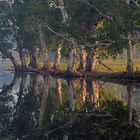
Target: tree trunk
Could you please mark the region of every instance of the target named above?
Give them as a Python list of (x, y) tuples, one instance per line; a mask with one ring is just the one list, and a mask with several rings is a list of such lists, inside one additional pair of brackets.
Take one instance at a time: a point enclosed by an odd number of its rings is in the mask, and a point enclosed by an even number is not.
[(128, 6), (129, 5), (131, 0), (125, 0), (125, 2)]
[(87, 53), (85, 49), (83, 47), (80, 53), (80, 62), (79, 66), (77, 70), (80, 71), (86, 71), (87, 63)]
[(6, 57), (7, 59), (8, 57), (11, 61), (16, 71), (20, 66), (20, 65), (17, 60), (13, 57), (12, 52), (9, 52), (5, 50), (3, 53)]
[(92, 53), (88, 53), (87, 58), (87, 64), (86, 71), (92, 71)]
[(42, 128), (43, 120), (46, 107), (47, 100), (48, 96), (49, 87), (50, 83), (49, 85), (49, 79), (50, 81), (49, 77), (46, 77), (44, 81), (44, 86), (42, 98), (41, 100), (41, 104), (39, 112), (38, 126), (40, 128)]
[(41, 30), (40, 35), (40, 49), (42, 53), (44, 64), (44, 68), (45, 70), (49, 70), (50, 69), (49, 62), (48, 50), (46, 46), (45, 38), (43, 33)]
[(97, 60), (98, 54), (96, 50), (94, 53), (89, 53), (87, 57), (87, 71), (98, 72), (98, 68), (99, 64), (98, 59)]
[(29, 65), (33, 68), (40, 69), (39, 62), (39, 61), (35, 53), (33, 51), (30, 55), (30, 64)]
[(61, 43), (57, 49), (55, 56), (55, 61), (53, 67), (55, 69), (59, 69), (60, 68), (61, 54), (61, 50), (62, 48)]
[(63, 0), (59, 0), (59, 4), (61, 13), (62, 14), (63, 22), (65, 23), (67, 21), (68, 17), (68, 15), (64, 5), (64, 1)]
[(98, 52), (97, 51), (93, 54), (92, 61), (92, 69), (91, 70), (95, 72), (98, 72), (99, 65), (98, 56)]
[(133, 55), (133, 47), (131, 38), (131, 34), (129, 34), (127, 38), (127, 44), (128, 42), (127, 47), (127, 67), (126, 71), (130, 73), (133, 72), (133, 58), (134, 60)]
[(18, 47), (18, 51), (21, 63), (21, 67), (23, 68), (27, 68), (27, 66), (25, 56), (21, 47)]
[(76, 48), (72, 48), (71, 52), (69, 54), (69, 58), (67, 71), (69, 72), (73, 72), (76, 68), (76, 63), (75, 65), (76, 59), (75, 61), (76, 55)]
[(57, 90), (59, 95), (60, 105), (62, 105), (62, 84), (60, 79), (56, 79), (57, 86)]

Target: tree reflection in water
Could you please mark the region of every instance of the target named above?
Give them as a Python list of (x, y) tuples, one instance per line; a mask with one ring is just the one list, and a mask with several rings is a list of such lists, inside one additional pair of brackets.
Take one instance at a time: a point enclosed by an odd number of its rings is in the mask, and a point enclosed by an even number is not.
[[(135, 91), (135, 85), (129, 84), (126, 87), (128, 95), (128, 102), (125, 101), (125, 99), (118, 97), (117, 94), (111, 92), (111, 90), (107, 91), (104, 87), (101, 87), (100, 81), (91, 81), (83, 79), (71, 80), (64, 80), (57, 78), (56, 79), (49, 76), (43, 78), (42, 76), (38, 75), (31, 74), (29, 75), (15, 76), (11, 83), (8, 85), (4, 85), (0, 94), (0, 115), (0, 138), (4, 138), (16, 140), (16, 139), (23, 140), (39, 140), (51, 139), (58, 140), (56, 139), (65, 140), (84, 140), (93, 139), (97, 140), (104, 139), (135, 139), (139, 139), (139, 120), (137, 110), (135, 110), (134, 105), (133, 95)], [(13, 93), (13, 88), (15, 84), (16, 86), (19, 77), (21, 80), (18, 93)], [(14, 96), (16, 95), (18, 97), (16, 102)], [(55, 82), (51, 82), (52, 79)]]

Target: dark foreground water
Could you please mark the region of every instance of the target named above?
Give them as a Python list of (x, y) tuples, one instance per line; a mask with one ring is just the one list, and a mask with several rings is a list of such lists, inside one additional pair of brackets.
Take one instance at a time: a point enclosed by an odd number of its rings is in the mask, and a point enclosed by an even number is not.
[(90, 81), (83, 79), (69, 80), (65, 80), (49, 76), (43, 77), (39, 75), (31, 74), (18, 76), (14, 76), (14, 74), (6, 71), (2, 68), (0, 68), (0, 140), (130, 140), (139, 140), (140, 138), (139, 127), (140, 129), (140, 88), (139, 83), (128, 83), (125, 85), (111, 83), (100, 81)]

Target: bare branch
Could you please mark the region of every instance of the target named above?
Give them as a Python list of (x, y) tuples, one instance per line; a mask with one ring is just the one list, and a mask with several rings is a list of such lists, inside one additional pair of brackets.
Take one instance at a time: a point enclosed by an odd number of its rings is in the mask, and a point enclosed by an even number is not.
[(112, 21), (113, 21), (112, 17), (108, 15), (105, 14), (95, 6), (86, 1), (79, 0), (75, 0), (82, 3), (83, 3), (88, 6), (92, 7), (93, 8), (103, 17)]

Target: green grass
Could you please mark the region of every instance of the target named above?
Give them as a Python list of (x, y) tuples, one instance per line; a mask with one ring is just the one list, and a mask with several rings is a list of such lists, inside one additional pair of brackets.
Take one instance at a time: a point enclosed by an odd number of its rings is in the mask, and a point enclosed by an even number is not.
[[(126, 71), (126, 64), (127, 64), (126, 60), (122, 59), (124, 60), (120, 59), (122, 60), (112, 60), (108, 59), (110, 60), (105, 60), (103, 61), (104, 63), (105, 64), (109, 67), (115, 72), (119, 72)], [(140, 71), (140, 60), (136, 59), (134, 61), (134, 71)], [(107, 68), (103, 67), (105, 66), (100, 65), (99, 67), (99, 71), (104, 72), (108, 72)]]
[[(126, 60), (124, 59), (119, 59), (115, 60), (111, 59), (106, 59), (108, 60), (103, 60), (103, 63), (109, 67), (114, 71), (112, 72), (121, 72), (126, 71)], [(135, 59), (134, 62), (134, 71), (140, 71), (140, 59)], [(110, 72), (107, 68), (102, 65), (99, 65), (99, 71), (102, 72)], [(60, 66), (60, 70), (62, 71), (66, 71), (67, 69), (67, 64), (65, 63), (61, 63)], [(1, 63), (1, 66), (7, 67), (11, 67), (13, 65), (9, 63)], [(43, 67), (43, 63), (40, 63), (40, 67)], [(53, 66), (53, 62), (51, 62), (50, 65)], [(78, 68), (78, 63), (77, 66)]]

